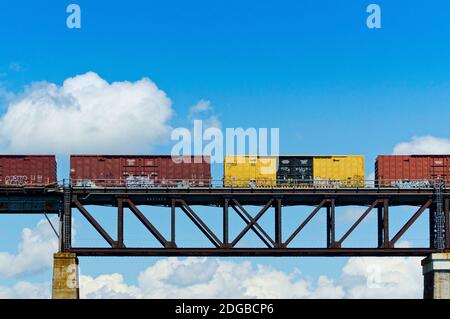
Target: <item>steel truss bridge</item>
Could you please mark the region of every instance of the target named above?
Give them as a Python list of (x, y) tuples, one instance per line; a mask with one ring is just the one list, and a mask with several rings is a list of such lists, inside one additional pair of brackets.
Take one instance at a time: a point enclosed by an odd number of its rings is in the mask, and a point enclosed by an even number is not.
[[(59, 235), (61, 252), (73, 252), (80, 256), (424, 256), (434, 252), (450, 251), (450, 190), (443, 188), (400, 189), (392, 188), (329, 189), (281, 188), (151, 188), (144, 189), (120, 188), (58, 187), (54, 188), (0, 188), (0, 214), (58, 214), (60, 222)], [(159, 247), (135, 248), (126, 246), (124, 242), (124, 208), (128, 208), (159, 243)], [(79, 211), (107, 243), (109, 247), (77, 247), (72, 245), (72, 217), (74, 209)], [(322, 248), (295, 248), (292, 242), (321, 210), (326, 210), (326, 221), (323, 226), (328, 238)], [(372, 211), (376, 211), (378, 218), (373, 224), (374, 230), (378, 236), (378, 243), (375, 247), (359, 248), (344, 247), (343, 245), (349, 236)], [(182, 211), (205, 237), (205, 247), (194, 248), (180, 247), (177, 243), (176, 211)], [(401, 248), (394, 246), (425, 211), (429, 214), (429, 246), (420, 248)], [(364, 207), (365, 211), (342, 236), (336, 237), (336, 207), (357, 206)], [(141, 206), (155, 206), (167, 211), (171, 221), (169, 238), (164, 237), (161, 230), (148, 219), (139, 208)], [(282, 233), (283, 208), (307, 206), (311, 209), (302, 223), (300, 222), (292, 233)], [(105, 206), (118, 208), (111, 218), (117, 219), (117, 230), (114, 234), (108, 233), (89, 211), (87, 206)], [(418, 209), (396, 234), (390, 234), (389, 212), (391, 208), (397, 206), (414, 206)], [(200, 206), (214, 207), (222, 220), (220, 234), (215, 233), (195, 211)], [(248, 232), (254, 232), (265, 246), (243, 248), (238, 245), (240, 241)], [(245, 225), (236, 237), (230, 237), (229, 224), (230, 214), (236, 214), (243, 220)], [(274, 229), (268, 230), (261, 227), (259, 220), (270, 210), (274, 211)], [(259, 206), (259, 213), (252, 215), (245, 206)]]

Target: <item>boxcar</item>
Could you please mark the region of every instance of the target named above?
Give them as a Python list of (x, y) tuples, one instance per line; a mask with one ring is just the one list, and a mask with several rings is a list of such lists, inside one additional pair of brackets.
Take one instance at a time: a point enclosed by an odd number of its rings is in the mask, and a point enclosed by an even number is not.
[(375, 171), (376, 186), (385, 187), (401, 187), (406, 188), (417, 187), (432, 187), (436, 181), (440, 181), (445, 182), (447, 186), (450, 186), (450, 155), (381, 155), (376, 158)]
[(172, 158), (170, 155), (71, 155), (70, 162), (70, 172), (71, 182), (73, 186), (88, 186), (93, 187), (97, 186), (106, 187), (156, 187), (160, 186), (164, 187), (195, 186), (202, 187), (211, 185), (211, 169), (209, 157), (195, 156), (188, 156)]
[(272, 187), (276, 186), (277, 174), (277, 158), (272, 156), (225, 156), (224, 163), (224, 187)]
[(330, 156), (314, 155), (308, 156), (285, 155), (281, 156), (226, 156), (224, 162), (224, 187), (265, 187), (269, 186), (290, 187), (364, 187), (364, 156), (346, 155), (334, 155)]
[(37, 187), (54, 186), (57, 182), (57, 167), (55, 155), (0, 155), (0, 186), (9, 187)]
[(314, 156), (313, 163), (313, 173), (315, 186), (324, 186), (354, 187), (364, 187), (365, 183), (365, 158), (361, 155), (339, 155), (325, 156), (319, 155), (321, 156)]

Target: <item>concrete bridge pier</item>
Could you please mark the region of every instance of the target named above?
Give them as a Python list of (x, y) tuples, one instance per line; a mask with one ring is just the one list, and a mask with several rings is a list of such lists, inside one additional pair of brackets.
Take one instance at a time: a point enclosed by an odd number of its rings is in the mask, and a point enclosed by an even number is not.
[(424, 299), (450, 299), (450, 253), (434, 253), (422, 260), (422, 264), (424, 279)]
[(79, 284), (78, 261), (76, 254), (70, 253), (59, 252), (54, 254), (53, 278), (52, 287), (52, 299), (79, 299)]

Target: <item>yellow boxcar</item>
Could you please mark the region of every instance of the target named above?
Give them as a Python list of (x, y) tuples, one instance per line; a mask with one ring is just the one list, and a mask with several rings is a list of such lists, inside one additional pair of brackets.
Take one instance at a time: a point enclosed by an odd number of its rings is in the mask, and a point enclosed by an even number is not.
[(346, 156), (342, 155), (343, 156), (314, 156), (313, 165), (314, 185), (319, 187), (323, 186), (324, 187), (363, 187), (365, 182), (364, 156), (356, 155), (350, 155)]
[(224, 165), (224, 187), (272, 187), (276, 186), (277, 160), (277, 156), (225, 156)]

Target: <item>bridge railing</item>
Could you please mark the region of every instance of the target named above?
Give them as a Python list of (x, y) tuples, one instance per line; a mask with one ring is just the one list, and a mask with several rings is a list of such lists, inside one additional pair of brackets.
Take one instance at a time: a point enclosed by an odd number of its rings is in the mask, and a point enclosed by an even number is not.
[(257, 189), (261, 188), (282, 189), (290, 188), (301, 189), (381, 189), (385, 188), (406, 189), (430, 189), (439, 188), (450, 189), (450, 180), (444, 180), (440, 179), (430, 180), (418, 179), (412, 180), (408, 179), (384, 179), (378, 180), (368, 179), (364, 180), (360, 179), (354, 180), (350, 179), (346, 180), (332, 179), (298, 180), (293, 179), (287, 180), (276, 180), (262, 179), (258, 180), (238, 179), (159, 179), (144, 177), (134, 177), (123, 179), (64, 179), (56, 183), (48, 184), (0, 185), (0, 190), (5, 190), (27, 188), (40, 188), (55, 189), (67, 187), (82, 188), (128, 188), (132, 189), (141, 188), (147, 189), (156, 188), (211, 188), (215, 189), (220, 188), (230, 188), (235, 189), (246, 188)]
[(124, 179), (76, 179), (64, 180), (63, 185), (67, 187), (86, 188), (146, 188), (196, 188), (200, 187), (207, 188), (272, 188), (276, 189), (293, 188), (318, 189), (343, 189), (347, 188), (352, 189), (385, 188), (408, 189), (431, 189), (442, 186), (445, 188), (450, 188), (450, 180), (427, 180), (419, 179), (413, 180), (399, 179), (391, 180), (387, 179), (377, 180), (370, 179), (366, 180), (359, 179), (355, 180), (350, 179), (346, 180), (332, 179), (298, 180), (273, 180), (263, 179), (259, 180), (237, 179), (223, 179), (219, 180), (213, 179), (154, 179), (146, 177), (135, 177)]

